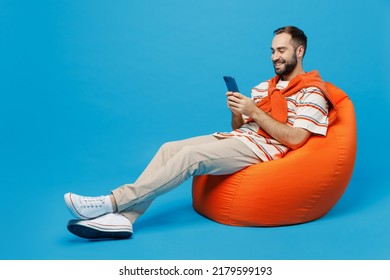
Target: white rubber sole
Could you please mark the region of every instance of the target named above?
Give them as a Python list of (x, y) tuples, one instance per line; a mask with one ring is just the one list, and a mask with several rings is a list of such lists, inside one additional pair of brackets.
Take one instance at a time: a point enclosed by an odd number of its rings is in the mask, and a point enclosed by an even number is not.
[(127, 239), (131, 237), (133, 233), (132, 228), (128, 227), (119, 226), (113, 227), (109, 227), (91, 223), (85, 224), (80, 223), (80, 220), (70, 220), (67, 226), (68, 230), (75, 235), (87, 239)]

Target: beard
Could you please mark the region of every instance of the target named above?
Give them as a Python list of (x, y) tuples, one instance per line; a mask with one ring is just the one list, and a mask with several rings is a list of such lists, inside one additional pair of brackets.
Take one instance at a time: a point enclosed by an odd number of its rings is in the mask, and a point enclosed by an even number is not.
[[(279, 58), (278, 60), (273, 62), (274, 66), (275, 73), (280, 76), (286, 76), (293, 72), (293, 71), (297, 65), (297, 56), (295, 55), (294, 54), (290, 60), (284, 60), (283, 58)], [(280, 63), (280, 65), (276, 67), (276, 63)]]

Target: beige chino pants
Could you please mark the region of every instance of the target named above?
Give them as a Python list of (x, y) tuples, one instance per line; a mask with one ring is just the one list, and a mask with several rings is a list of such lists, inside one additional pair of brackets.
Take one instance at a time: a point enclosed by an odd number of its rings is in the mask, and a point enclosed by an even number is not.
[(178, 186), (192, 176), (208, 174), (216, 175), (231, 174), (251, 165), (255, 164), (261, 161), (251, 150), (247, 145), (235, 138), (220, 139), (211, 135), (207, 135), (179, 141), (164, 143), (146, 168), (134, 184), (126, 184), (112, 191), (118, 207), (118, 211), (125, 216), (133, 223), (144, 213), (154, 199)]

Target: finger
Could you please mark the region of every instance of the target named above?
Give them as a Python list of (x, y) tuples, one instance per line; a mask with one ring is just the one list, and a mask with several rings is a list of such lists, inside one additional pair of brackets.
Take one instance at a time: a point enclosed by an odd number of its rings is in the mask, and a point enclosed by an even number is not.
[(240, 108), (240, 103), (232, 101), (228, 101), (228, 106), (234, 108)]
[(242, 99), (243, 97), (243, 95), (241, 93), (237, 92), (233, 92), (233, 96), (239, 99)]
[(241, 101), (239, 99), (233, 96), (229, 96), (231, 97), (228, 97), (228, 102), (232, 103), (233, 104), (237, 104)]

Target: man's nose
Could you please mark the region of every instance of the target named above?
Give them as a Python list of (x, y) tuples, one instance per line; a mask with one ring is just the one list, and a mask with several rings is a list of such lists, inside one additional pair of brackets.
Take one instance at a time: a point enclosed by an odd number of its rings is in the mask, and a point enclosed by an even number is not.
[(279, 59), (279, 55), (276, 51), (275, 53), (273, 53), (271, 57), (272, 61), (274, 61), (274, 62), (278, 60)]

